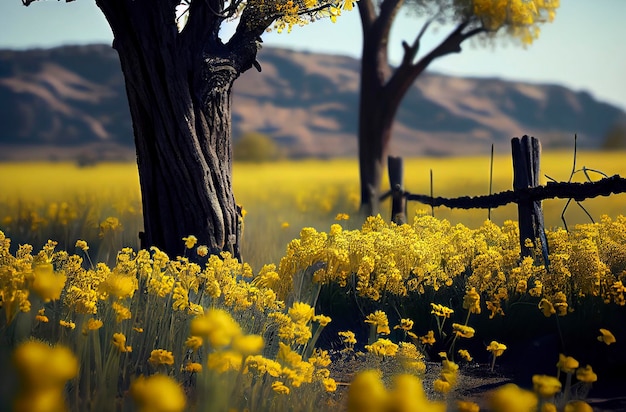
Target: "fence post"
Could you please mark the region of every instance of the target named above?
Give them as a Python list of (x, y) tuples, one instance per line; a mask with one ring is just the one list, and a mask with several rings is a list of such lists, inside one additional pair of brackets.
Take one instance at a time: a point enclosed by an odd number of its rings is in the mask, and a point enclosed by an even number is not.
[(388, 172), (392, 195), (392, 199), (391, 220), (395, 223), (399, 225), (407, 223), (406, 208), (406, 200), (404, 195), (403, 180), (403, 159), (400, 157), (388, 156)]
[[(512, 147), (513, 169), (513, 187), (515, 191), (522, 189), (539, 186), (540, 160), (541, 145), (538, 139), (525, 135), (520, 139), (516, 137), (512, 139), (511, 143)], [(542, 253), (546, 267), (549, 265), (548, 254), (548, 248), (541, 205), (541, 201), (536, 201), (520, 199), (518, 203), (518, 218), (519, 224), (521, 253), (522, 257), (531, 256), (532, 252), (531, 248), (526, 247), (525, 240), (529, 239), (536, 243), (538, 239), (541, 243)]]

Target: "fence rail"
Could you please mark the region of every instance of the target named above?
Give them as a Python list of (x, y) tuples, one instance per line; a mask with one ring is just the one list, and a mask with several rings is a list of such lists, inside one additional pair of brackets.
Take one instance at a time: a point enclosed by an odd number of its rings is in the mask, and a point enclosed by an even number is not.
[(540, 240), (544, 262), (549, 265), (548, 254), (549, 254), (543, 221), (542, 200), (556, 198), (580, 201), (600, 196), (609, 196), (613, 194), (626, 193), (626, 179), (616, 175), (591, 182), (549, 182), (545, 185), (539, 185), (540, 144), (537, 138), (524, 136), (520, 138), (513, 138), (511, 142), (513, 161), (513, 189), (489, 195), (473, 196), (463, 196), (454, 198), (436, 197), (431, 195), (413, 194), (403, 189), (403, 158), (389, 156), (388, 161), (389, 178), (391, 189), (379, 197), (381, 201), (391, 197), (392, 201), (391, 220), (399, 224), (406, 223), (406, 201), (416, 201), (433, 207), (444, 206), (451, 208), (470, 209), (476, 208), (491, 209), (513, 203), (518, 204), (518, 218), (520, 233), (520, 244), (522, 256), (528, 256), (533, 252), (526, 244), (526, 239)]

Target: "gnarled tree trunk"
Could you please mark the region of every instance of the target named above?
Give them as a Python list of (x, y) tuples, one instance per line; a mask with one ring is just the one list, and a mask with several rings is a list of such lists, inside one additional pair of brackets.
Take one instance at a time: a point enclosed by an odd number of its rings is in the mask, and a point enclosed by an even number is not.
[[(190, 16), (200, 16), (198, 21), (189, 21), (183, 33), (178, 33), (171, 14), (178, 1), (171, 1), (171, 7), (152, 7), (144, 0), (97, 0), (112, 28), (115, 38), (113, 46), (118, 52), (124, 77), (133, 123), (144, 215), (144, 232), (142, 236), (142, 247), (156, 246), (171, 256), (181, 255), (184, 250), (183, 236), (193, 235), (213, 253), (228, 251), (240, 258), (238, 225), (240, 218), (232, 190), (231, 109), (231, 90), (234, 80), (255, 62), (257, 49), (256, 39), (251, 33), (239, 33), (226, 45), (218, 37), (220, 20), (214, 13), (197, 11)], [(208, 2), (192, 2), (192, 8), (212, 7)]]

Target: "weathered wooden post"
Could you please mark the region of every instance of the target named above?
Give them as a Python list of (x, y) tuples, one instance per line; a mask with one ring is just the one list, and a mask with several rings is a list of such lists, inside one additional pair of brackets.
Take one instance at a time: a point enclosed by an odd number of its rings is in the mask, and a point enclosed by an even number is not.
[[(527, 189), (528, 188), (539, 186), (540, 160), (541, 145), (538, 139), (524, 135), (521, 139), (514, 137), (511, 142), (512, 147), (513, 169), (514, 174), (513, 181), (513, 187), (515, 191)], [(518, 202), (518, 218), (519, 224), (521, 253), (522, 257), (532, 256), (532, 249), (526, 246), (526, 240), (529, 239), (535, 243), (538, 239), (541, 243), (542, 252), (546, 268), (549, 264), (548, 255), (548, 248), (541, 205), (541, 201), (533, 201), (522, 191), (521, 196)]]
[(406, 206), (406, 199), (404, 195), (403, 180), (403, 159), (400, 157), (388, 156), (388, 172), (392, 196), (391, 220), (395, 223), (399, 225), (407, 223)]

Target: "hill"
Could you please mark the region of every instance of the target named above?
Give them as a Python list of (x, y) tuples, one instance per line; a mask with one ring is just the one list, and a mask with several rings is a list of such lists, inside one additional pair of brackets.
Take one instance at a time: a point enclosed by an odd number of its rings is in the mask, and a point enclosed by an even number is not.
[[(25, 158), (99, 157), (112, 159), (133, 157), (132, 128), (123, 81), (116, 52), (107, 45), (86, 45), (21, 51), (0, 50), (0, 148), (0, 159)], [(487, 153), (492, 142), (498, 149), (507, 150), (510, 137), (530, 134), (540, 138), (545, 147), (570, 146), (575, 132), (581, 148), (598, 148), (607, 130), (626, 115), (620, 108), (595, 100), (588, 92), (576, 92), (561, 86), (523, 83), (491, 78), (458, 78), (428, 72), (419, 79), (408, 94), (399, 110), (394, 128), (393, 151), (405, 155), (439, 155)], [(263, 48), (258, 56), (263, 72), (248, 71), (235, 83), (233, 98), (233, 123), (235, 138), (245, 131), (257, 131), (269, 134), (292, 156), (356, 156), (359, 61), (349, 57), (296, 52), (283, 49)]]

